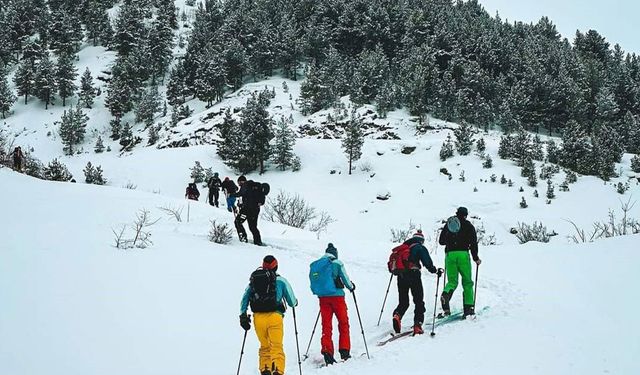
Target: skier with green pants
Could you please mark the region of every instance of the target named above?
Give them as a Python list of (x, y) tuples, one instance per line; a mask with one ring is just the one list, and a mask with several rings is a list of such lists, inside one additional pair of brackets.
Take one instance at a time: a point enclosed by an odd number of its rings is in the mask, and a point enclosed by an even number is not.
[(475, 306), (472, 274), (471, 257), (478, 266), (482, 262), (478, 256), (478, 247), (477, 234), (473, 225), (467, 220), (468, 212), (467, 208), (463, 207), (459, 207), (456, 212), (455, 216), (450, 218), (440, 233), (439, 240), (440, 245), (445, 245), (446, 258), (445, 256), (446, 275), (448, 279), (441, 296), (441, 304), (445, 316), (451, 314), (449, 302), (454, 292), (458, 285), (458, 275), (462, 277), (464, 313), (464, 317), (475, 315)]

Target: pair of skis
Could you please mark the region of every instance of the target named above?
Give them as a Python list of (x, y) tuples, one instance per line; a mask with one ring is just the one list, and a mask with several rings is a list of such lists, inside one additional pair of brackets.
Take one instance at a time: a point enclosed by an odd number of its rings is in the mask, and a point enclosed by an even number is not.
[[(452, 322), (456, 321), (463, 320), (463, 312), (458, 312), (447, 316), (440, 314), (437, 317), (435, 324), (436, 327)], [(411, 331), (407, 331), (399, 333), (391, 333), (391, 337), (385, 340), (378, 342), (377, 346), (383, 346), (390, 342), (392, 342), (403, 337), (414, 336), (413, 330), (409, 330)]]

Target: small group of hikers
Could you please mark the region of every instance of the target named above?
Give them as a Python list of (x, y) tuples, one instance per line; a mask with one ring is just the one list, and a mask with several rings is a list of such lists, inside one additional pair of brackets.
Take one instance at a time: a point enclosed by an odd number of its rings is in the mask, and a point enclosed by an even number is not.
[[(252, 273), (241, 300), (240, 323), (245, 332), (251, 329), (251, 318), (247, 311), (251, 307), (256, 334), (260, 343), (259, 356), (259, 370), (261, 375), (282, 375), (285, 371), (285, 355), (283, 347), (283, 318), (288, 306), (292, 308), (295, 320), (295, 309), (298, 303), (292, 288), (286, 279), (278, 274), (278, 262), (274, 256), (268, 254), (263, 260), (262, 266)], [(330, 365), (336, 363), (333, 339), (333, 315), (337, 317), (339, 334), (338, 352), (342, 361), (351, 358), (350, 328), (344, 288), (354, 293), (356, 287), (347, 274), (345, 266), (338, 258), (338, 250), (330, 242), (321, 258), (311, 263), (309, 275), (311, 292), (319, 298), (319, 314), (322, 324), (321, 351), (325, 364)], [(471, 258), (478, 265), (482, 262), (478, 256), (477, 235), (474, 226), (467, 220), (468, 210), (464, 207), (459, 207), (455, 216), (449, 219), (440, 234), (439, 243), (445, 246), (445, 264), (448, 280), (440, 297), (443, 315), (451, 315), (450, 301), (461, 276), (463, 289), (463, 318), (475, 316)], [(412, 237), (393, 250), (389, 263), (389, 268), (397, 278), (399, 304), (393, 312), (392, 325), (394, 332), (401, 333), (401, 321), (409, 306), (409, 293), (411, 293), (415, 307), (412, 330), (414, 335), (423, 334), (425, 306), (421, 274), (421, 265), (439, 277), (446, 271), (441, 268), (436, 268), (424, 244), (425, 238), (421, 231), (417, 231)], [(398, 257), (400, 247), (405, 249), (402, 270), (392, 269), (391, 265)]]
[[(225, 194), (227, 210), (235, 215), (234, 224), (241, 242), (248, 242), (247, 232), (244, 227), (244, 221), (248, 222), (248, 226), (253, 238), (253, 244), (261, 246), (263, 245), (260, 232), (258, 228), (258, 220), (261, 206), (265, 204), (266, 195), (269, 193), (270, 188), (268, 184), (256, 182), (252, 180), (248, 180), (244, 175), (237, 178), (238, 185), (235, 184), (233, 180), (228, 177), (221, 181), (217, 172), (212, 175), (207, 182), (208, 192), (208, 203), (212, 206), (219, 207), (219, 197), (220, 189)], [(196, 183), (190, 183), (186, 189), (185, 198), (192, 200), (198, 200), (200, 196)], [(236, 206), (236, 201), (239, 197), (238, 205), (239, 209)]]

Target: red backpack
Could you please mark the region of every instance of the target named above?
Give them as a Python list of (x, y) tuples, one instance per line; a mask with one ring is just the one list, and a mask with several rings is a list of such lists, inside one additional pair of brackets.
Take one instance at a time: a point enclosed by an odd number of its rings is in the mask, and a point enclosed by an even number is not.
[(410, 263), (409, 258), (411, 249), (416, 243), (409, 245), (404, 243), (392, 249), (392, 252), (389, 258), (388, 265), (389, 272), (395, 275), (401, 274), (409, 270), (417, 268), (411, 261)]

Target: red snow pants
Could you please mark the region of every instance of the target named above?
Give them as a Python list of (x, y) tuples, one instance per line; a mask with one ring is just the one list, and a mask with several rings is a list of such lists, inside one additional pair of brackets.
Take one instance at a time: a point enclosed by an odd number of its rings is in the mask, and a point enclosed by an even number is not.
[(351, 348), (350, 343), (349, 322), (346, 303), (344, 296), (332, 296), (328, 297), (319, 297), (320, 310), (322, 319), (322, 336), (321, 340), (322, 352), (325, 352), (334, 355), (334, 347), (332, 337), (332, 323), (333, 315), (335, 314), (338, 321), (339, 339), (339, 349), (345, 349), (349, 351)]

